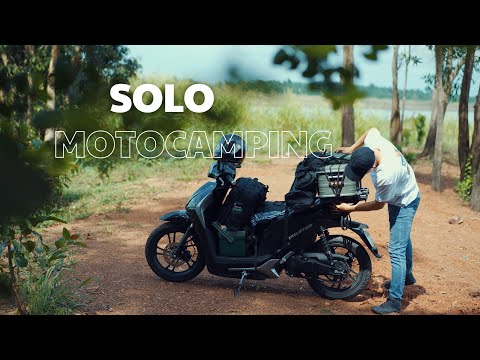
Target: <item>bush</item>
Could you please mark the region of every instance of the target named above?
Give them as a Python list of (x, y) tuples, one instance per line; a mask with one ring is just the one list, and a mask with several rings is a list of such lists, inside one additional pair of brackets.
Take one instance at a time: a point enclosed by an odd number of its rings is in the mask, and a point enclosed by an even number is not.
[(69, 281), (65, 280), (62, 275), (66, 271), (71, 271), (70, 265), (74, 263), (70, 260), (67, 262), (60, 261), (55, 265), (50, 267), (45, 271), (31, 271), (25, 272), (25, 276), (20, 282), (21, 290), (27, 304), (28, 313), (31, 315), (68, 315), (73, 314), (74, 310), (86, 302), (86, 296), (78, 291), (86, 282), (76, 285)]
[(419, 114), (413, 119), (417, 135), (417, 144), (422, 144), (424, 138), (426, 134), (426, 119), (424, 115), (420, 114)]
[(473, 185), (472, 164), (472, 156), (470, 155), (467, 160), (464, 179), (463, 181), (457, 181), (454, 191), (458, 193), (462, 201), (466, 203), (470, 202), (470, 197), (472, 190)]

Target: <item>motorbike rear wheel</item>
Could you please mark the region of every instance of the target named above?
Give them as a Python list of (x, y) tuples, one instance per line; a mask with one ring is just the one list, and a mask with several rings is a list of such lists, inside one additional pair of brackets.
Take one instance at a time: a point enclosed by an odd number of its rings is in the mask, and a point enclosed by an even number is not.
[[(343, 300), (352, 298), (356, 296), (365, 289), (369, 282), (371, 277), (371, 261), (369, 256), (364, 247), (355, 240), (347, 236), (339, 235), (330, 235), (327, 239), (330, 248), (333, 254), (340, 254), (350, 258), (345, 262), (348, 267), (348, 273), (344, 276), (319, 275), (316, 279), (308, 279), (308, 283), (315, 292), (322, 297), (335, 300)], [(313, 251), (321, 251), (319, 243), (315, 243)]]
[(146, 242), (145, 251), (145, 255), (149, 266), (155, 274), (164, 279), (171, 282), (184, 282), (194, 278), (205, 268), (205, 260), (204, 255), (198, 244), (198, 238), (194, 233), (187, 238), (185, 243), (178, 256), (174, 257), (173, 253), (186, 231), (186, 226), (172, 223), (164, 223), (153, 230)]

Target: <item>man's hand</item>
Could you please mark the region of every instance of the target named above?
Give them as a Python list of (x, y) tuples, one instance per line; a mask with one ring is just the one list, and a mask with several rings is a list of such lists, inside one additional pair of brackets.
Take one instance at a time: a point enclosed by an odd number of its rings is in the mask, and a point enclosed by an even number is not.
[(336, 148), (334, 152), (336, 153), (351, 154), (353, 152), (353, 148), (351, 146), (349, 147), (340, 147)]
[(350, 204), (344, 203), (340, 203), (342, 204), (333, 205), (333, 208), (337, 210), (338, 211), (347, 212), (351, 212), (355, 210), (355, 206)]

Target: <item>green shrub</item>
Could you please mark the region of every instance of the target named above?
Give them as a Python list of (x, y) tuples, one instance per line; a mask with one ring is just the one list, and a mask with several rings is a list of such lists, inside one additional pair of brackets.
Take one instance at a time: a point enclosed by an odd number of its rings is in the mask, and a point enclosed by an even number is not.
[(72, 271), (70, 267), (73, 262), (70, 260), (66, 261), (60, 261), (55, 265), (42, 272), (34, 271), (25, 272), (25, 275), (20, 284), (23, 296), (26, 300), (29, 315), (66, 315), (73, 314), (75, 309), (85, 304), (86, 300), (86, 295), (81, 293), (79, 290), (86, 282), (76, 285), (71, 281), (65, 280), (62, 275), (66, 271)]
[(411, 142), (412, 135), (411, 131), (407, 128), (404, 128), (402, 131), (402, 144), (405, 146), (409, 146)]
[(417, 135), (417, 137), (416, 141), (418, 145), (422, 144), (424, 138), (426, 134), (426, 119), (424, 115), (420, 114), (419, 114), (413, 119)]
[(409, 164), (414, 164), (416, 160), (416, 154), (412, 152), (408, 152), (404, 154), (404, 156), (406, 160)]
[(472, 190), (473, 185), (472, 164), (472, 159), (471, 154), (467, 160), (464, 179), (463, 181), (457, 181), (454, 191), (457, 192), (462, 201), (467, 203), (470, 201), (470, 197)]

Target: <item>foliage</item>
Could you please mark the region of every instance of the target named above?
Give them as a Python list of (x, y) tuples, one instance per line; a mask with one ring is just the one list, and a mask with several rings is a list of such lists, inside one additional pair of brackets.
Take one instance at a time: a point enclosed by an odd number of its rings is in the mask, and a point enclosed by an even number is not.
[(417, 144), (420, 145), (423, 141), (424, 138), (426, 134), (426, 119), (424, 115), (420, 114), (419, 114), (413, 119), (417, 135), (416, 140)]
[(472, 156), (470, 155), (468, 156), (466, 165), (465, 170), (464, 181), (457, 181), (454, 191), (457, 192), (462, 201), (466, 203), (470, 203), (470, 198), (473, 186), (472, 163)]
[[(442, 67), (442, 79), (444, 86), (448, 83), (451, 76), (457, 71), (458, 76), (456, 76), (451, 84), (451, 89), (449, 94), (448, 92), (449, 101), (457, 101), (459, 96), (463, 77), (464, 64), (467, 48), (469, 46), (463, 46), (457, 45), (455, 46), (452, 45), (448, 46), (443, 46), (443, 55), (444, 63)], [(435, 87), (435, 75), (432, 73), (423, 76), (429, 90)], [(478, 57), (474, 57), (474, 71), (480, 71), (480, 62)], [(434, 45), (428, 45), (428, 50), (434, 50)], [(469, 101), (475, 102), (475, 98), (471, 97)]]
[(410, 164), (414, 164), (417, 158), (416, 154), (413, 152), (408, 152), (404, 153), (405, 160)]
[[(278, 51), (274, 58), (274, 64), (288, 64), (292, 70), (298, 69), (302, 70), (302, 76), (308, 79), (312, 88), (321, 90), (323, 95), (330, 101), (334, 109), (338, 109), (342, 104), (353, 104), (356, 100), (365, 96), (365, 93), (359, 90), (354, 83), (354, 79), (359, 77), (359, 73), (358, 68), (354, 65), (352, 69), (333, 63), (329, 60), (329, 55), (337, 53), (337, 45), (295, 45), (293, 46), (284, 46)], [(369, 60), (376, 61), (378, 56), (378, 52), (385, 50), (389, 47), (385, 45), (372, 45), (367, 47), (362, 55)], [(338, 78), (343, 78), (342, 83), (338, 82)]]
[[(64, 312), (73, 304), (65, 300), (74, 294), (62, 279), (61, 273), (70, 268), (71, 262), (67, 262), (72, 247), (83, 245), (64, 228), (63, 235), (54, 245), (45, 243), (37, 230), (40, 225), (53, 221), (62, 221), (55, 216), (57, 202), (74, 173), (76, 165), (71, 156), (60, 159), (56, 158), (53, 144), (42, 142), (45, 128), (63, 128), (68, 131), (84, 129), (87, 133), (101, 128), (105, 121), (112, 121), (110, 112), (109, 85), (114, 82), (127, 82), (139, 68), (137, 61), (128, 57), (128, 47), (117, 45), (59, 45), (60, 52), (54, 74), (47, 75), (52, 48), (48, 45), (0, 45), (0, 161), (2, 174), (0, 181), (0, 273), (9, 273), (9, 285), (14, 295), (20, 313), (49, 313)], [(46, 81), (55, 88), (55, 111), (47, 108)]]
[[(65, 227), (63, 230), (63, 237), (59, 239), (54, 243), (55, 249), (51, 246), (46, 245), (40, 238), (37, 244), (31, 244), (25, 253), (25, 257), (35, 261), (29, 261), (28, 265), (20, 273), (21, 280), (20, 285), (22, 294), (26, 302), (29, 314), (35, 315), (52, 314), (72, 314), (73, 310), (85, 302), (85, 296), (79, 292), (80, 288), (87, 283), (90, 279), (78, 284), (71, 280), (64, 279), (63, 275), (65, 271), (72, 271), (71, 267), (74, 263), (69, 254), (74, 246), (86, 246), (77, 240), (79, 235), (71, 235)], [(35, 248), (31, 251), (27, 251), (33, 248)]]

